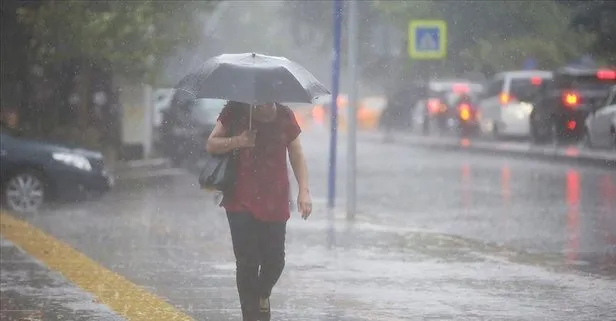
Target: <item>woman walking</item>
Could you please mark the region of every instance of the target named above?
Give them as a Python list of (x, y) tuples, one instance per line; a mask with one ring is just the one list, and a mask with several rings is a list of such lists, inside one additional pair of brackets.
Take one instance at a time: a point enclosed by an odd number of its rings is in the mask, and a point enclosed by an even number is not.
[(238, 149), (238, 153), (235, 185), (224, 193), (222, 205), (226, 210), (229, 223), (236, 262), (236, 279), (242, 313), (244, 321), (270, 321), (270, 295), (283, 270), (285, 263), (285, 245), (286, 223), (290, 216), (289, 196), (290, 190), (287, 168), (287, 154), (300, 190), (297, 197), (298, 209), (304, 219), (308, 218), (312, 210), (311, 198), (309, 189), (307, 168), (299, 138), (301, 130), (290, 107), (275, 103), (266, 104), (253, 107), (243, 103), (229, 101), (220, 114), (216, 125), (207, 141), (207, 152), (213, 154), (222, 154)]

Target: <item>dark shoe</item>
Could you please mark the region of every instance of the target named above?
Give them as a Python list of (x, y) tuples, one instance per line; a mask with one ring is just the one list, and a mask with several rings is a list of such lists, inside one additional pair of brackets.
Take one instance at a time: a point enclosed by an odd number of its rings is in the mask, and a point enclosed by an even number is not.
[(270, 321), (271, 317), (270, 305), (270, 301), (269, 298), (263, 298), (259, 299), (259, 321)]

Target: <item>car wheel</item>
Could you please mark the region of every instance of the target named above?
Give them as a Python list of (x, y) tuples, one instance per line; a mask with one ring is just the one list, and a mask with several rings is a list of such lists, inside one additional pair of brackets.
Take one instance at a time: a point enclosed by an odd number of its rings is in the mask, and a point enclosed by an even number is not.
[(590, 135), (587, 130), (584, 134), (582, 141), (582, 146), (589, 149), (593, 149), (594, 147), (592, 143), (592, 140)]
[(542, 123), (534, 113), (530, 115), (530, 134), (532, 143), (539, 145), (546, 143), (548, 134), (547, 135), (548, 130), (541, 126)]
[(44, 203), (47, 190), (45, 182), (42, 175), (39, 172), (31, 170), (19, 172), (9, 178), (5, 184), (4, 193), (4, 199), (9, 209), (16, 212), (25, 212), (25, 213), (38, 211)]
[[(534, 122), (531, 120), (529, 123), (530, 133), (530, 139), (533, 144), (539, 144), (541, 143), (541, 139), (539, 136)], [(532, 120), (532, 115), (531, 114), (531, 118)]]
[(493, 122), (492, 127), (492, 135), (495, 140), (500, 140), (503, 138), (498, 125), (496, 122)]
[(550, 122), (549, 132), (549, 142), (553, 144), (554, 145), (558, 145), (561, 143), (562, 139), (560, 135), (560, 132), (557, 124), (554, 120)]
[(430, 135), (431, 131), (431, 125), (430, 120), (428, 117), (424, 116), (423, 118), (422, 125), (422, 133), (425, 137), (426, 136)]

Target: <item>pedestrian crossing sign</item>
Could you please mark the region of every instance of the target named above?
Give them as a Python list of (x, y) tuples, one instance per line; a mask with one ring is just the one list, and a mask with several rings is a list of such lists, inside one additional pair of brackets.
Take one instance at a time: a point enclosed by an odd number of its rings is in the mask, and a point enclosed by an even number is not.
[(413, 20), (415, 21), (410, 21), (409, 26), (408, 52), (411, 59), (424, 60), (436, 60), (445, 59), (447, 52), (447, 26), (445, 21), (441, 20)]

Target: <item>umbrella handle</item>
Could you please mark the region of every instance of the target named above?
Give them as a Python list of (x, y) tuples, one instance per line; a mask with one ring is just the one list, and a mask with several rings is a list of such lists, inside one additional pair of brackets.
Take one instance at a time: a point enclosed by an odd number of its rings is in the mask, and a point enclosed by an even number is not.
[(249, 110), (249, 130), (253, 129), (252, 128), (252, 114), (254, 106), (255, 105), (250, 105)]
[[(254, 105), (250, 104), (252, 105), (249, 105), (249, 131), (252, 130), (252, 117), (253, 109)], [(250, 153), (251, 149), (248, 149), (247, 152), (250, 156)]]

